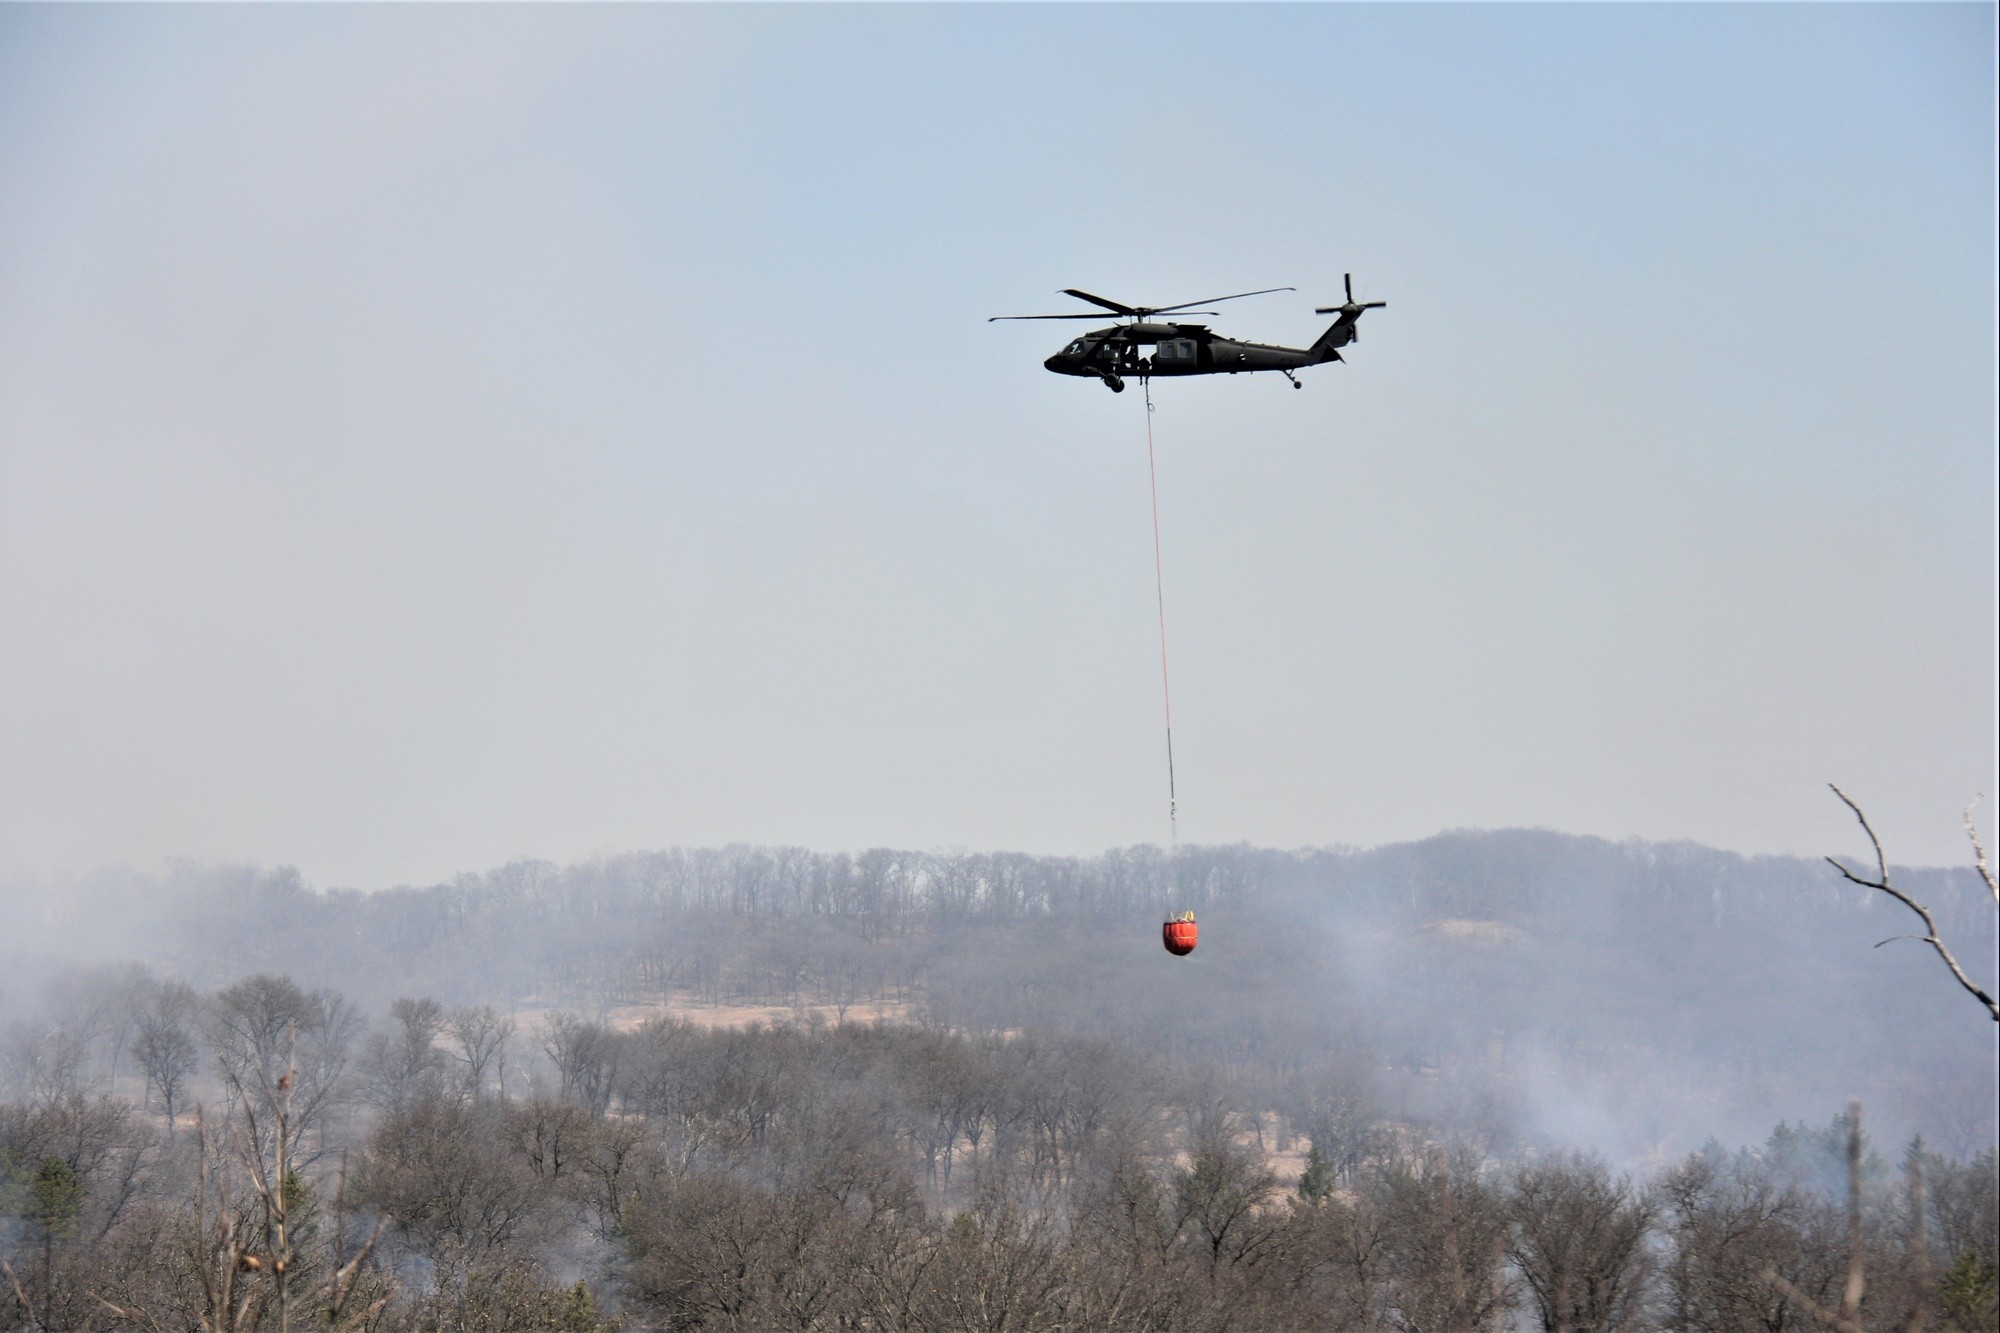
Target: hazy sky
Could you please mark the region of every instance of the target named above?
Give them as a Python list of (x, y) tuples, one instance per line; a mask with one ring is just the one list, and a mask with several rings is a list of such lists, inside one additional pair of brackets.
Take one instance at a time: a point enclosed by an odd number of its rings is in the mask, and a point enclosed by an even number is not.
[(1079, 324), (985, 324), (986, 315), (1064, 309), (1066, 285), (1151, 304), (1287, 283), (1301, 290), (1226, 306), (1225, 333), (1303, 344), (1349, 269), (1374, 311), (1345, 367), (1159, 385), (1156, 416), (1184, 839), (1366, 845), (1457, 827), (1528, 825), (1816, 854), (1857, 845), (1827, 780), (1863, 799), (1903, 859), (1961, 863), (1963, 802), (1994, 782), (1995, 410), (1994, 6), (1121, 7), (0, 7), (0, 870), (29, 873), (185, 855), (296, 864), (318, 884), (422, 882), (508, 859), (731, 841), (1081, 851), (1166, 837), (1143, 404), (1039, 366)]

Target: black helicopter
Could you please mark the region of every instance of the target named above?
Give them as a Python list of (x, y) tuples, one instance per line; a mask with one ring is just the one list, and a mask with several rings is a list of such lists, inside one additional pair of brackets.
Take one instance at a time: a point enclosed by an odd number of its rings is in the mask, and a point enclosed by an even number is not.
[[(1203, 325), (1153, 319), (1163, 315), (1214, 315), (1218, 312), (1191, 308), (1251, 296), (1296, 289), (1287, 287), (1209, 298), (1163, 307), (1133, 307), (1072, 288), (1063, 293), (1110, 311), (1132, 322), (1088, 332), (1045, 361), (1045, 368), (1059, 374), (1100, 378), (1113, 392), (1123, 392), (1125, 377), (1177, 376), (1272, 371), (1283, 373), (1296, 389), (1303, 387), (1293, 372), (1307, 366), (1343, 360), (1337, 349), (1358, 341), (1358, 320), (1365, 309), (1386, 307), (1384, 301), (1355, 302), (1350, 275), (1345, 275), (1346, 301), (1340, 306), (1316, 309), (1315, 314), (1335, 314), (1339, 317), (1309, 348), (1293, 348), (1226, 339)], [(1093, 313), (994, 317), (988, 320), (1097, 319), (1103, 315)], [(1154, 348), (1150, 356), (1142, 354), (1143, 347)]]

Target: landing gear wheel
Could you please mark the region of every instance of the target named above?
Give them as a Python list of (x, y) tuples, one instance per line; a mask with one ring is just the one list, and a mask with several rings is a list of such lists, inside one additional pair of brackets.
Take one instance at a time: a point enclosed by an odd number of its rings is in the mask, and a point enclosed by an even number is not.
[(1302, 382), (1293, 379), (1292, 384), (1293, 389), (1301, 389), (1303, 386)]
[(1125, 386), (1124, 381), (1120, 378), (1116, 376), (1107, 376), (1104, 381), (1109, 388), (1115, 393), (1123, 393)]

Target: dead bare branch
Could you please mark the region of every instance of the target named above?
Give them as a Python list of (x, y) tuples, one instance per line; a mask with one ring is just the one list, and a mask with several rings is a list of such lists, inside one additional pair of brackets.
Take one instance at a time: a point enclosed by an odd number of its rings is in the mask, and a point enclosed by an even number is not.
[(24, 1316), (29, 1322), (29, 1326), (33, 1326), (33, 1307), (23, 1289), (11, 1265), (4, 1260), (0, 1260), (0, 1272), (4, 1272), (15, 1298), (21, 1306)]
[(1981, 793), (1966, 808), (1964, 822), (1975, 853), (1975, 867), (1994, 899), (1996, 908), (2000, 910), (2000, 882), (1996, 882), (1995, 874), (1988, 861), (1987, 854), (1981, 842), (1973, 818), (1973, 811), (1984, 797)]
[(1857, 1323), (1860, 1304), (1864, 1291), (1863, 1230), (1862, 1221), (1862, 1163), (1863, 1159), (1862, 1104), (1856, 1099), (1849, 1105), (1847, 1146), (1849, 1247), (1848, 1266), (1844, 1287), (1840, 1315), (1844, 1322)]
[[(1993, 1020), (2000, 1023), (2000, 1002), (1970, 979), (1939, 935), (1935, 920), (1928, 908), (1891, 883), (1885, 854), (1880, 841), (1861, 808), (1836, 785), (1829, 784), (1831, 790), (1854, 814), (1869, 838), (1878, 862), (1878, 877), (1872, 880), (1862, 877), (1831, 856), (1825, 858), (1845, 879), (1859, 886), (1882, 892), (1905, 905), (1923, 920), (1926, 930), (1920, 938), (1932, 947), (1961, 986), (1984, 1006)], [(1994, 882), (1975, 831), (1973, 838), (1982, 876), (1991, 888)], [(1996, 890), (1996, 904), (2000, 904), (2000, 890)], [(1967, 822), (1970, 828), (1970, 810), (1968, 806)]]
[(1865, 1286), (1861, 1186), (1863, 1147), (1861, 1102), (1850, 1102), (1847, 1120), (1846, 1165), (1848, 1181), (1848, 1262), (1839, 1310), (1830, 1309), (1780, 1275), (1773, 1264), (1766, 1263), (1759, 1274), (1764, 1282), (1805, 1309), (1816, 1322), (1835, 1333), (1867, 1333), (1857, 1317)]
[(1762, 1278), (1782, 1294), (1802, 1307), (1819, 1323), (1840, 1333), (1867, 1333), (1857, 1320), (1843, 1317), (1840, 1312), (1828, 1309), (1777, 1273), (1774, 1267), (1767, 1264), (1762, 1271)]
[(92, 1298), (118, 1318), (131, 1322), (137, 1321), (140, 1316), (131, 1311), (116, 1305), (98, 1293), (90, 1293)]
[(1925, 1192), (1923, 1162), (1923, 1140), (1919, 1135), (1911, 1146), (1906, 1159), (1906, 1173), (1911, 1225), (1908, 1241), (1908, 1271), (1912, 1278), (1912, 1308), (1904, 1333), (1925, 1333), (1927, 1299), (1931, 1283), (1928, 1249), (1925, 1233)]
[(352, 1293), (355, 1280), (364, 1264), (374, 1249), (388, 1219), (378, 1219), (368, 1238), (351, 1260), (336, 1270), (328, 1280), (326, 1297), (329, 1321), (337, 1321), (348, 1298)]

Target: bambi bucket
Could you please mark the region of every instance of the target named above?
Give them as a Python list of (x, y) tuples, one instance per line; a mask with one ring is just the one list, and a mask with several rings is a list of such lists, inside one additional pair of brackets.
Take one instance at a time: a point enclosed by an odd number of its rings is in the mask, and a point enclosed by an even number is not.
[(1162, 926), (1164, 946), (1168, 952), (1176, 956), (1184, 956), (1196, 949), (1198, 927), (1189, 914), (1189, 918), (1169, 920)]

